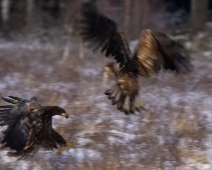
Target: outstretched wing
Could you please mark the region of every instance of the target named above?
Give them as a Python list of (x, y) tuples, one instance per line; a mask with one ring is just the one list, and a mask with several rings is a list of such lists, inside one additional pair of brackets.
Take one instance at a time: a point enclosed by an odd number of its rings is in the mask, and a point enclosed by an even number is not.
[(3, 144), (3, 147), (10, 147), (10, 148), (19, 152), (22, 151), (25, 146), (29, 134), (29, 130), (33, 127), (32, 126), (36, 125), (39, 120), (40, 114), (42, 114), (42, 106), (38, 103), (36, 98), (32, 98), (31, 100), (22, 99), (17, 97), (9, 96), (10, 98), (1, 98), (5, 101), (12, 104), (13, 105), (10, 105), (0, 106), (0, 126), (3, 126), (8, 125), (7, 130), (3, 131), (4, 135), (4, 139), (0, 142)]
[(144, 30), (143, 30), (140, 36), (139, 42), (136, 53), (135, 54), (127, 68), (129, 71), (134, 69), (135, 72), (139, 75), (148, 77), (156, 73), (162, 68), (166, 69), (175, 70), (179, 73), (179, 72), (183, 72), (190, 71), (192, 67), (190, 61), (190, 57), (186, 51), (183, 46), (172, 40), (169, 37), (162, 33), (151, 31), (153, 30), (146, 29)]
[[(130, 59), (130, 52), (128, 44), (124, 34), (120, 29), (115, 22), (105, 16), (100, 14), (94, 9), (89, 7), (83, 11), (83, 18), (80, 23), (84, 26), (80, 27), (82, 37), (85, 41), (89, 41), (97, 47), (101, 47), (103, 49), (100, 51), (106, 51), (106, 55), (110, 55), (115, 56), (116, 63), (111, 65), (111, 70), (115, 73), (118, 83), (104, 93), (112, 100), (113, 104), (117, 104), (117, 109), (126, 113), (133, 113), (142, 109), (143, 105), (139, 97), (139, 88), (138, 75), (148, 77), (158, 72), (162, 68), (166, 69), (175, 70), (178, 72), (182, 72), (187, 71), (191, 69), (190, 58), (183, 47), (174, 41), (169, 38), (164, 34), (155, 32), (147, 29), (142, 31), (139, 41), (138, 47), (136, 52), (134, 56)], [(87, 7), (84, 5), (84, 9)]]
[(93, 49), (96, 49), (101, 48), (101, 52), (105, 52), (106, 57), (107, 56), (112, 55), (116, 61), (116, 62), (120, 64), (120, 67), (126, 65), (129, 60), (130, 56), (130, 51), (128, 43), (126, 39), (125, 35), (116, 23), (112, 20), (103, 15), (99, 14), (95, 8), (90, 7), (90, 3), (84, 3), (83, 5), (82, 18), (80, 21), (79, 26), (80, 34), (85, 42), (90, 42), (92, 46)]

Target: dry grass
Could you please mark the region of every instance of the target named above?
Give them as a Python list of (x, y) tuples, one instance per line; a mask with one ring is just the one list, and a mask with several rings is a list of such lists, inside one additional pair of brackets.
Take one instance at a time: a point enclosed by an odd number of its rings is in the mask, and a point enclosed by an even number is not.
[[(54, 127), (69, 141), (77, 140), (78, 144), (74, 146), (70, 151), (59, 155), (55, 152), (41, 151), (35, 156), (24, 161), (18, 162), (9, 158), (5, 161), (6, 156), (0, 156), (0, 170), (23, 168), (23, 164), (26, 169), (83, 169), (97, 170), (102, 169), (108, 170), (129, 169), (137, 170), (158, 169), (182, 169), (189, 166), (189, 163), (193, 161), (197, 164), (211, 164), (210, 159), (207, 154), (207, 149), (206, 142), (211, 134), (210, 119), (206, 113), (204, 116), (203, 111), (212, 110), (210, 104), (211, 98), (212, 82), (209, 63), (212, 59), (205, 57), (202, 54), (200, 62), (193, 53), (195, 67), (194, 71), (188, 75), (180, 76), (170, 73), (162, 73), (150, 79), (141, 79), (142, 87), (140, 91), (140, 95), (148, 111), (144, 111), (135, 115), (125, 116), (114, 108), (108, 99), (104, 96), (102, 75), (103, 63), (103, 59), (87, 50), (85, 50), (85, 57), (82, 61), (78, 57), (78, 48), (74, 43), (70, 51), (70, 57), (63, 63), (61, 63), (64, 49), (59, 46), (53, 45), (47, 45), (32, 46), (31, 50), (28, 45), (25, 47), (13, 43), (11, 46), (7, 45), (0, 47), (0, 56), (1, 60), (0, 65), (1, 70), (0, 75), (0, 89), (1, 95), (5, 96), (12, 95), (27, 98), (37, 96), (44, 105), (58, 105), (64, 107), (71, 117), (68, 121), (62, 118), (54, 119)], [(114, 83), (114, 81), (109, 81), (107, 87)], [(192, 165), (193, 169), (198, 169), (198, 166)], [(1, 99), (0, 104), (4, 104)]]

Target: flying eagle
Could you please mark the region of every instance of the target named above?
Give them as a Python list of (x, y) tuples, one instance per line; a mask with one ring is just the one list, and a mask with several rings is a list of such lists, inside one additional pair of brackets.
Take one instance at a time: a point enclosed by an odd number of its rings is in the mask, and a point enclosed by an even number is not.
[(163, 33), (156, 32), (149, 29), (144, 29), (141, 33), (136, 51), (132, 56), (128, 42), (124, 33), (118, 25), (112, 20), (98, 12), (95, 6), (89, 3), (84, 3), (82, 7), (80, 18), (78, 25), (78, 29), (83, 41), (88, 43), (95, 50), (101, 48), (101, 52), (105, 53), (106, 57), (110, 56), (114, 57), (114, 61), (106, 66), (106, 70), (111, 71), (116, 75), (116, 84), (104, 93), (112, 100), (112, 104), (117, 105), (117, 109), (127, 114), (139, 111), (144, 107), (139, 97), (139, 85), (138, 76), (149, 77), (163, 69), (175, 70), (177, 73), (190, 71), (192, 67), (189, 56), (183, 46), (172, 40), (168, 36)]
[(71, 145), (76, 143), (74, 142), (68, 142), (57, 132), (53, 129), (52, 124), (52, 116), (59, 115), (68, 118), (68, 115), (64, 109), (60, 107), (56, 106), (43, 106), (39, 103), (37, 98), (35, 96), (29, 100), (24, 99), (12, 96), (9, 96), (9, 98), (2, 97), (3, 100), (13, 105), (8, 105), (0, 106), (0, 126), (8, 126), (6, 130), (1, 132), (4, 134), (3, 140), (1, 140), (2, 148), (8, 147), (16, 152), (9, 152), (8, 155), (11, 156), (17, 156), (21, 159), (26, 157), (31, 153), (35, 153), (41, 147), (47, 150), (52, 150), (56, 147), (59, 151), (63, 151), (66, 147), (70, 148)]

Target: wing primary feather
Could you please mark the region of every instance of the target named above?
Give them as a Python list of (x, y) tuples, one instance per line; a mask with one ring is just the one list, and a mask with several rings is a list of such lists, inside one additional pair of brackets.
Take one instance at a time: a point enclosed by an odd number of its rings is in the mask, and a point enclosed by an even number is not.
[(109, 53), (110, 55), (113, 50), (115, 46), (116, 45), (114, 41), (111, 41), (110, 44), (111, 45), (107, 48), (106, 53), (106, 54), (104, 55), (109, 56)]
[(9, 103), (16, 104), (19, 102), (17, 101), (6, 98), (2, 97), (3, 100)]
[[(101, 50), (101, 52), (104, 52), (108, 47), (109, 46), (108, 43), (105, 43)], [(107, 56), (107, 55), (106, 54), (106, 56)]]
[(5, 120), (4, 118), (0, 118), (0, 124), (3, 123), (5, 122), (1, 122)]
[(0, 108), (13, 108), (15, 106), (11, 105), (3, 105), (5, 106), (0, 106)]
[(7, 96), (9, 97), (16, 100), (20, 101), (24, 99), (18, 97), (12, 96)]
[(8, 114), (2, 114), (0, 117), (5, 119), (6, 118), (8, 117)]
[(3, 108), (5, 109), (1, 110), (0, 111), (1, 112), (10, 112), (12, 110), (10, 109)]
[(111, 52), (112, 56), (115, 56), (119, 50), (119, 48), (117, 44), (115, 45), (114, 46), (114, 47), (112, 51)]
[(0, 126), (3, 126), (8, 125), (4, 123), (6, 122), (2, 122), (1, 121)]
[(120, 63), (120, 66), (123, 66), (127, 64), (127, 63), (130, 59), (130, 51), (129, 47), (128, 42), (124, 33), (123, 32), (115, 22), (109, 18), (99, 13), (96, 9), (94, 10), (88, 5), (89, 6), (86, 5), (82, 8), (81, 13), (82, 11), (81, 16), (78, 21), (79, 26), (76, 31), (80, 34), (85, 42), (90, 42), (92, 45), (92, 49), (98, 49), (99, 47), (101, 52), (105, 52), (106, 57), (111, 55), (115, 58), (117, 63)]
[(156, 32), (148, 29), (144, 29), (146, 30), (143, 30), (140, 36), (136, 54), (132, 58), (131, 62), (134, 65), (138, 64), (137, 65), (138, 75), (148, 77), (160, 71), (162, 69), (160, 68), (168, 69), (175, 71), (174, 70), (178, 73), (186, 73), (184, 72), (189, 71), (192, 69), (192, 65), (190, 62), (190, 57), (183, 46), (174, 41), (165, 34), (164, 33)]

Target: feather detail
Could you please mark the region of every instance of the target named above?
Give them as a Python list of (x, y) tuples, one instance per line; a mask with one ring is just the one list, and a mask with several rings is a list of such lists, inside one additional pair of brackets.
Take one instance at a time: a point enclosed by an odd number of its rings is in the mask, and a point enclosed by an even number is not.
[(39, 103), (37, 98), (35, 96), (29, 100), (23, 99), (18, 97), (10, 96), (13, 100), (2, 97), (3, 100), (9, 103), (12, 103), (13, 105), (0, 106), (0, 126), (8, 125), (7, 129), (1, 132), (4, 134), (3, 140), (1, 141), (2, 145), (2, 148), (8, 147), (17, 152), (9, 152), (9, 155), (13, 156), (17, 156), (21, 159), (23, 159), (29, 155), (34, 153), (38, 151), (39, 147), (42, 147), (51, 151), (53, 148), (57, 148), (57, 145), (66, 146), (66, 140), (54, 130), (52, 126), (52, 117), (55, 115), (60, 115), (68, 117), (64, 109), (57, 106), (43, 106)]

